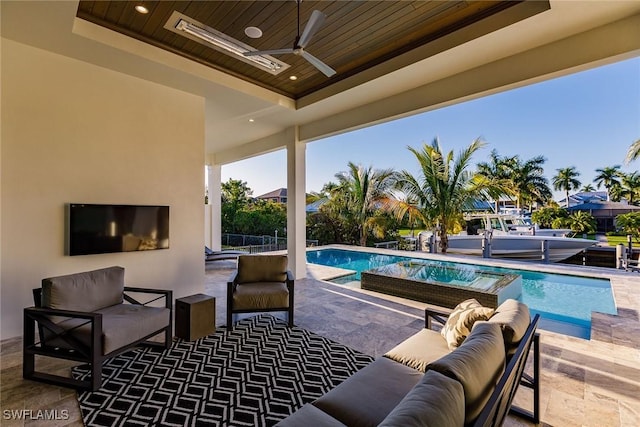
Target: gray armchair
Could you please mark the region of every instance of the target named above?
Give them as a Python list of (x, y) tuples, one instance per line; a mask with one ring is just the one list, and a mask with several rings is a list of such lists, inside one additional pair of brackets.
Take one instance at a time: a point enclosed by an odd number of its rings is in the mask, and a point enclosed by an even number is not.
[[(82, 389), (97, 390), (101, 385), (102, 364), (104, 360), (113, 357), (138, 344), (144, 344), (164, 348), (170, 348), (172, 341), (172, 291), (128, 287), (124, 287), (124, 267), (111, 267), (103, 269), (44, 279), (41, 288), (33, 290), (35, 306), (24, 309), (23, 378)], [(35, 355), (88, 363), (91, 368), (91, 377), (85, 381), (37, 371), (35, 364)], [(146, 340), (160, 333), (164, 333), (164, 342), (151, 342)], [(130, 295), (151, 295), (150, 300), (141, 303)], [(39, 333), (36, 341), (36, 324)]]
[(237, 270), (229, 280), (227, 290), (227, 325), (230, 329), (233, 325), (233, 313), (288, 311), (288, 325), (293, 327), (294, 309), (294, 281), (292, 273), (287, 270), (287, 255), (240, 255), (238, 259)]

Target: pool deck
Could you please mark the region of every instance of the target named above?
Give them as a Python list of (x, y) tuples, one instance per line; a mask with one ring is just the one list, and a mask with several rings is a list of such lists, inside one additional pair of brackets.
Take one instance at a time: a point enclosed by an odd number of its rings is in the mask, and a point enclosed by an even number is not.
[[(592, 338), (586, 340), (541, 330), (541, 407), (542, 425), (561, 426), (640, 426), (640, 274), (569, 266), (552, 265), (544, 270), (559, 273), (605, 277), (611, 280), (618, 311), (618, 316), (594, 313), (592, 321)], [(423, 316), (425, 304), (331, 283), (324, 280), (346, 273), (336, 268), (307, 264), (307, 278), (296, 280), (296, 295), (295, 324), (365, 353), (378, 357), (425, 326)], [(21, 338), (15, 338), (0, 342), (1, 409), (67, 409), (71, 418), (56, 423), (11, 421), (2, 420), (2, 426), (43, 425), (59, 425), (82, 426), (77, 400), (73, 390), (22, 380)], [(216, 298), (216, 325), (225, 324), (226, 282), (235, 267), (233, 260), (206, 264), (204, 292)], [(466, 262), (540, 270), (540, 265), (477, 259), (463, 258)], [(530, 391), (521, 389), (516, 396), (516, 403), (526, 407), (531, 400)], [(505, 426), (531, 425), (518, 418), (508, 417)], [(391, 250), (375, 250), (379, 253), (408, 254)], [(462, 258), (440, 255), (441, 259), (452, 261)], [(343, 247), (356, 251), (363, 248)], [(411, 256), (423, 256), (411, 251)]]
[[(493, 266), (610, 279), (618, 313), (615, 315), (592, 313), (591, 339), (587, 340), (538, 329), (541, 336), (541, 399), (542, 425), (563, 426), (640, 426), (640, 273), (627, 272), (599, 267), (578, 267), (570, 265), (525, 263), (516, 261), (406, 252), (376, 248), (375, 253), (382, 253)], [(308, 280), (325, 280), (335, 274), (335, 268), (326, 271), (324, 266), (308, 264)], [(352, 291), (370, 295), (415, 307), (422, 307), (426, 305), (356, 289)], [(516, 402), (526, 406), (531, 397), (523, 390), (516, 397)], [(370, 252), (371, 248), (331, 245), (332, 248)], [(520, 419), (510, 417), (504, 425), (531, 425)]]

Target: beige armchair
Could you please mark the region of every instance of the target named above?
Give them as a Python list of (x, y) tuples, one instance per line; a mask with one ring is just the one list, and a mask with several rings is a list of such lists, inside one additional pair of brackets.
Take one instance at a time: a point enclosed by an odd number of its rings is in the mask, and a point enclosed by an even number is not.
[(293, 327), (294, 301), (294, 281), (292, 273), (287, 270), (287, 255), (240, 255), (238, 259), (237, 270), (229, 280), (227, 290), (227, 325), (230, 329), (233, 325), (233, 313), (239, 313), (281, 311), (288, 311), (288, 324)]

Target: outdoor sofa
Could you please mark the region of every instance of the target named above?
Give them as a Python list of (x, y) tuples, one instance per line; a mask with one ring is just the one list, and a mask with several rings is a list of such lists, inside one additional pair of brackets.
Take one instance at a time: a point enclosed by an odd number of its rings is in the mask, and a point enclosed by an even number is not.
[[(531, 320), (527, 306), (514, 300), (506, 300), (487, 321), (476, 321), (467, 336), (458, 347), (452, 350), (441, 333), (431, 329), (433, 319), (445, 325), (447, 313), (426, 309), (425, 328), (350, 377), (338, 386), (316, 400), (307, 404), (276, 425), (282, 427), (307, 425), (317, 427), (347, 426), (351, 427), (386, 426), (420, 427), (429, 426), (447, 427), (470, 426), (500, 426), (510, 409), (526, 417), (535, 423), (539, 423), (539, 337), (535, 332), (539, 318), (538, 314)], [(533, 412), (511, 407), (512, 400), (520, 383), (533, 389)], [(532, 376), (524, 372), (527, 356), (532, 348), (534, 353)]]
[[(23, 378), (59, 385), (95, 391), (100, 388), (102, 381), (102, 362), (119, 354), (136, 345), (142, 344), (168, 349), (172, 343), (172, 291), (131, 287), (124, 286), (124, 268), (115, 266), (102, 269), (43, 279), (41, 288), (33, 289), (35, 307), (24, 308), (23, 373)], [(36, 370), (36, 356), (65, 359), (89, 364), (91, 373), (89, 378), (82, 380)], [(164, 342), (146, 341), (158, 334), (164, 334)], [(146, 295), (147, 302), (139, 302), (137, 295)], [(36, 325), (38, 335), (36, 340)]]

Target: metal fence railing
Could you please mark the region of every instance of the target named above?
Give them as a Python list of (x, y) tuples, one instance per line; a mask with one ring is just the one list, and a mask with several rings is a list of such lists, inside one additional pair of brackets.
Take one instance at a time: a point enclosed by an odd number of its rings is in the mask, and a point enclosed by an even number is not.
[[(223, 248), (232, 248), (236, 250), (241, 250), (250, 253), (257, 253), (283, 250), (287, 250), (287, 241), (286, 237), (278, 237), (266, 235), (248, 235), (224, 233), (222, 236), (222, 244)], [(318, 245), (318, 240), (307, 240), (306, 243), (307, 247)]]

